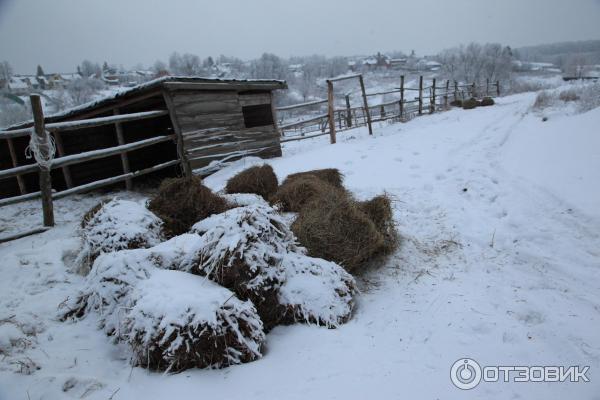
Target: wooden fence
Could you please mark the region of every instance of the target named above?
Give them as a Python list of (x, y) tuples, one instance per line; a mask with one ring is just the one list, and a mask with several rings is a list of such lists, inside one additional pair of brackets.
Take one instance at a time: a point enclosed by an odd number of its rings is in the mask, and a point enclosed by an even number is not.
[[(410, 88), (405, 86), (405, 76), (400, 76), (399, 86), (382, 92), (366, 93), (362, 74), (355, 74), (331, 79), (327, 81), (328, 98), (276, 108), (279, 119), (278, 126), (281, 136), (281, 142), (287, 142), (308, 139), (324, 135), (330, 135), (330, 143), (336, 143), (336, 133), (360, 126), (368, 126), (370, 135), (372, 132), (372, 122), (391, 120), (405, 122), (417, 116), (433, 113), (440, 110), (447, 110), (453, 100), (462, 100), (472, 97), (479, 98), (483, 96), (495, 97), (500, 95), (500, 81), (492, 82), (488, 80), (482, 84), (473, 83), (467, 84), (460, 84), (456, 81), (432, 79), (430, 86), (424, 86), (424, 76), (419, 76), (417, 88)], [(358, 79), (360, 87), (360, 106), (351, 106), (350, 94), (344, 95), (345, 108), (335, 108), (334, 84), (341, 80)], [(375, 104), (369, 104), (368, 98), (382, 95), (399, 94), (399, 99)], [(321, 110), (326, 105), (327, 110)]]
[[(167, 141), (176, 141), (176, 134), (158, 136), (125, 144), (122, 132), (122, 123), (146, 119), (158, 118), (168, 114), (167, 110), (148, 111), (126, 114), (121, 114), (117, 112), (112, 116), (45, 124), (42, 107), (39, 95), (31, 95), (30, 98), (34, 120), (34, 127), (4, 131), (0, 131), (0, 139), (7, 139), (10, 149), (12, 138), (35, 135), (39, 145), (38, 157), (47, 158), (51, 156), (48, 151), (50, 141), (55, 141), (58, 157), (52, 159), (47, 169), (38, 163), (18, 166), (15, 151), (10, 152), (13, 168), (0, 171), (0, 179), (16, 177), (21, 188), (23, 187), (21, 177), (25, 174), (38, 171), (40, 191), (8, 198), (0, 199), (0, 207), (3, 206), (41, 197), (43, 213), (43, 224), (45, 228), (39, 228), (0, 239), (1, 242), (41, 232), (54, 225), (53, 200), (74, 194), (112, 185), (124, 181), (129, 189), (133, 178), (171, 167), (180, 163), (179, 159), (163, 162), (141, 170), (131, 171), (127, 153), (131, 151), (143, 148)], [(66, 131), (97, 127), (114, 123), (116, 129), (118, 146), (111, 147), (69, 155), (65, 155), (61, 148), (60, 133)], [(95, 181), (78, 186), (72, 186), (68, 166), (115, 155), (120, 155), (123, 173), (117, 176)], [(51, 182), (50, 171), (58, 168), (62, 169), (68, 188), (59, 192), (53, 191)]]

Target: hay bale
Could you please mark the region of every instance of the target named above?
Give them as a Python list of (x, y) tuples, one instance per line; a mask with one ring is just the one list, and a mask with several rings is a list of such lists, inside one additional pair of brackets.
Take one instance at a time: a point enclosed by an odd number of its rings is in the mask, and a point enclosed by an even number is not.
[(470, 98), (462, 102), (462, 106), (464, 110), (472, 109), (476, 108), (478, 105), (478, 101), (474, 98)]
[(279, 292), (279, 302), (287, 308), (281, 323), (288, 324), (299, 322), (321, 325), (330, 328), (335, 328), (349, 320), (354, 309), (355, 304), (354, 297), (358, 292), (354, 278), (341, 267), (335, 263), (297, 253), (288, 253), (284, 259), (286, 279)]
[(278, 180), (271, 166), (267, 164), (260, 166), (253, 166), (239, 173), (228, 180), (225, 189), (226, 193), (251, 193), (259, 195), (265, 199), (267, 199), (273, 195), (277, 190), (278, 186)]
[(83, 240), (83, 247), (75, 261), (75, 266), (79, 272), (86, 273), (95, 260), (100, 254), (127, 249), (145, 248), (153, 246), (163, 241), (162, 221), (144, 206), (132, 201), (114, 199), (101, 202), (88, 211), (82, 219), (80, 232)]
[(285, 271), (281, 261), (286, 253), (296, 251), (295, 238), (284, 220), (273, 208), (260, 204), (231, 209), (221, 214), (212, 216), (194, 225), (192, 232), (202, 235), (203, 245), (199, 252), (197, 264), (186, 264), (184, 270), (210, 279), (235, 292), (238, 297), (243, 300), (249, 299), (254, 303), (267, 331), (279, 323), (285, 310), (278, 301), (278, 291), (285, 279)]
[(495, 103), (492, 97), (484, 97), (480, 102), (479, 106), (491, 106), (495, 104)]
[(356, 272), (364, 264), (371, 260), (377, 255), (385, 251), (385, 239), (373, 222), (360, 208), (356, 201), (342, 191), (331, 191), (320, 195), (307, 204), (292, 225), (292, 229), (302, 246), (306, 247), (310, 256), (333, 261), (341, 265), (349, 272)]
[(339, 191), (340, 189), (336, 188), (325, 181), (313, 175), (305, 175), (307, 176), (296, 177), (291, 180), (287, 179), (279, 188), (277, 192), (271, 199), (271, 204), (278, 205), (281, 210), (288, 212), (299, 212), (308, 202), (325, 193), (332, 191)]
[(252, 361), (261, 357), (265, 338), (262, 323), (251, 301), (241, 301), (230, 291), (210, 281), (179, 271), (155, 270), (148, 279), (141, 282), (134, 288), (130, 301), (130, 310), (124, 318), (123, 327), (127, 341), (133, 349), (133, 364), (156, 371), (178, 372), (191, 368), (220, 368)]
[(463, 101), (459, 99), (456, 99), (450, 102), (451, 107), (452, 106), (457, 107), (462, 107), (463, 105)]
[(384, 253), (387, 254), (391, 252), (397, 248), (399, 241), (398, 233), (395, 228), (393, 217), (393, 212), (391, 206), (391, 198), (385, 194), (374, 197), (370, 200), (359, 202), (358, 204), (360, 208), (371, 220), (377, 229), (385, 239), (385, 248)]
[(213, 193), (210, 189), (203, 185), (200, 178), (195, 176), (190, 178), (173, 178), (165, 179), (161, 184), (158, 191), (149, 203), (149, 209), (161, 218), (164, 222), (165, 233), (170, 237), (187, 232), (191, 228), (193, 224), (211, 215), (220, 213), (228, 209), (229, 206), (224, 199)]
[(343, 176), (338, 169), (330, 168), (328, 169), (324, 169), (312, 170), (288, 175), (283, 184), (289, 183), (297, 179), (308, 177), (315, 177), (337, 188), (343, 188)]

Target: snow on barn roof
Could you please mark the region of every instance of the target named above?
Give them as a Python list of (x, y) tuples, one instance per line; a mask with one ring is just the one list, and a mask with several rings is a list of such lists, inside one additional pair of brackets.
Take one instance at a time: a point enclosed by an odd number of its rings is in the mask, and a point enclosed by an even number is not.
[[(165, 76), (131, 87), (120, 90), (110, 96), (107, 96), (45, 117), (45, 123), (54, 122), (104, 106), (115, 105), (122, 99), (128, 98), (160, 88), (164, 83), (184, 83), (199, 84), (194, 90), (220, 90), (215, 88), (215, 84), (222, 85), (222, 90), (229, 90), (237, 86), (242, 87), (255, 85), (263, 90), (287, 89), (287, 83), (283, 80), (251, 79), (227, 79), (183, 76)], [(33, 119), (10, 126), (5, 130), (17, 129), (33, 126)], [(203, 89), (203, 84), (206, 85)]]
[(28, 82), (26, 77), (22, 77), (14, 76), (9, 80), (8, 85), (11, 89), (27, 89), (29, 86)]

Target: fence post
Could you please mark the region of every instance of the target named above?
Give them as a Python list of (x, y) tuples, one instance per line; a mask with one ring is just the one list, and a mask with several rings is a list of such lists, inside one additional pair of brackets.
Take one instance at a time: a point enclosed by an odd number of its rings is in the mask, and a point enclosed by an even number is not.
[(496, 81), (497, 95), (499, 98), (500, 94), (500, 85), (499, 81), (500, 80)]
[[(115, 124), (115, 128), (117, 136), (117, 141), (120, 146), (125, 144), (123, 128), (121, 123), (117, 122)], [(120, 154), (123, 173), (126, 174), (130, 173), (130, 166), (128, 156), (126, 152)], [(133, 188), (132, 180), (130, 178), (125, 180), (126, 186), (126, 190), (131, 191)], [(113, 115), (121, 115), (118, 109), (113, 109)]]
[(423, 98), (422, 99), (423, 85), (423, 77), (422, 74), (419, 78), (419, 87), (418, 94), (419, 92), (418, 103), (418, 114), (421, 115), (422, 115)]
[(436, 92), (436, 78), (433, 78), (432, 81), (432, 85), (430, 103), (430, 113), (434, 113), (435, 112)]
[(330, 135), (330, 143), (335, 145), (336, 141), (335, 121), (334, 118), (334, 103), (333, 82), (327, 79), (328, 95), (328, 116)]
[(367, 97), (366, 94), (364, 82), (362, 74), (360, 75), (359, 76), (359, 81), (361, 88), (365, 112), (367, 118), (367, 122), (369, 131), (369, 135), (373, 134), (372, 130), (372, 126), (369, 108), (368, 107)]
[(445, 90), (444, 99), (444, 108), (447, 109), (448, 107), (448, 96), (450, 81), (448, 80), (446, 80)]
[(471, 95), (474, 99), (475, 98), (477, 97), (476, 88), (476, 84), (477, 83), (473, 82), (472, 87), (472, 91)]
[(404, 75), (401, 75), (400, 80), (400, 121), (402, 121), (404, 116), (404, 82), (405, 78)]
[(348, 128), (351, 127), (352, 127), (352, 119), (350, 103), (350, 96), (348, 95), (345, 96), (346, 106), (346, 123)]
[[(52, 196), (52, 191), (50, 170), (40, 165), (39, 178), (39, 183), (42, 201), (43, 217), (43, 225), (50, 227), (55, 225), (54, 218)], [(34, 133), (37, 137), (37, 141), (42, 145), (38, 148), (42, 157), (47, 158), (48, 156), (48, 138), (45, 131), (45, 125), (42, 105), (39, 95), (30, 95), (30, 99), (34, 122)]]
[(489, 96), (489, 89), (490, 79), (488, 78), (486, 78), (486, 96)]
[(458, 84), (456, 80), (454, 82), (454, 100), (458, 100)]

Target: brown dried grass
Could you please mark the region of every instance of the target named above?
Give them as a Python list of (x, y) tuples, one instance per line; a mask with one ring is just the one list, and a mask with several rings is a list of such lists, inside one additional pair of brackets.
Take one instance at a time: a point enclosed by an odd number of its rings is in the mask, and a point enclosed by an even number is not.
[(262, 196), (266, 201), (278, 190), (278, 180), (271, 166), (267, 164), (260, 166), (253, 166), (239, 173), (228, 180), (225, 189), (226, 193), (252, 193)]
[(335, 187), (313, 175), (306, 175), (293, 178), (292, 180), (287, 179), (279, 188), (276, 194), (270, 200), (271, 204), (279, 205), (281, 210), (289, 212), (300, 212), (306, 204), (315, 198), (329, 192), (337, 192), (341, 190)]
[(289, 183), (297, 179), (301, 179), (307, 177), (315, 177), (337, 188), (343, 188), (343, 176), (338, 169), (331, 168), (327, 169), (320, 169), (307, 171), (288, 175), (283, 184)]

